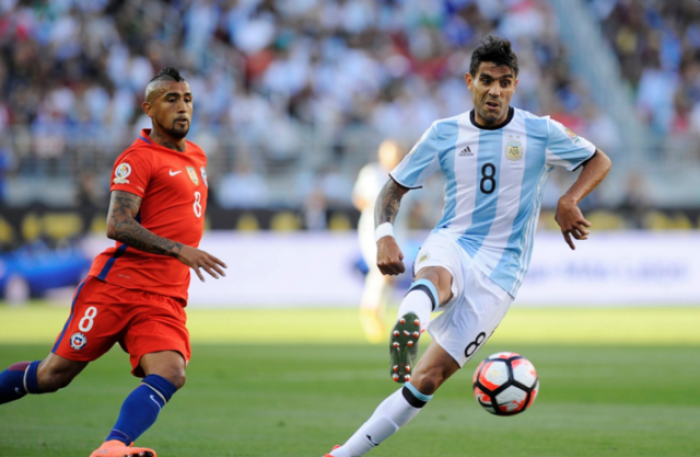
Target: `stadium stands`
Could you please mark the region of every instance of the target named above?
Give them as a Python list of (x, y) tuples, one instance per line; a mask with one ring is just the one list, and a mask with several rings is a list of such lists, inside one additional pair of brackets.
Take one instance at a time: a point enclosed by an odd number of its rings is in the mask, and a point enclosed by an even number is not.
[[(14, 185), (5, 195), (20, 202), (67, 203), (78, 193), (81, 174), (104, 176), (99, 184), (106, 185), (112, 159), (148, 121), (138, 110), (143, 87), (158, 68), (170, 63), (182, 67), (196, 95), (196, 110), (191, 137), (210, 153), (213, 189), (223, 186), (221, 203), (228, 207), (241, 199), (225, 197), (227, 189), (235, 188), (236, 170), (244, 166), (249, 174), (269, 178), (265, 204), (298, 206), (317, 187), (321, 188), (329, 169), (340, 166), (340, 187), (346, 188), (383, 137), (395, 137), (411, 144), (435, 119), (460, 113), (471, 106), (463, 80), (472, 47), (488, 32), (507, 36), (513, 40), (521, 57), (522, 72), (516, 105), (537, 112), (553, 112), (581, 133), (600, 138), (601, 111), (585, 101), (585, 86), (569, 73), (554, 27), (553, 13), (545, 1), (498, 2), (453, 0), (442, 2), (404, 1), (249, 1), (167, 2), (156, 0), (118, 2), (77, 0), (44, 3), (4, 2), (0, 30), (2, 53), (0, 77), (0, 130), (4, 132), (0, 168)], [(21, 184), (21, 180), (39, 177), (52, 179), (53, 197)]]
[(670, 2), (655, 0), (644, 0), (631, 2), (610, 0), (591, 0), (592, 7), (601, 20), (603, 30), (618, 55), (623, 75), (635, 89), (640, 115), (657, 134), (675, 136), (696, 135), (694, 153), (697, 156), (698, 146), (697, 140), (700, 133), (700, 3), (692, 0), (681, 0)]
[[(615, 179), (584, 202), (587, 208), (609, 208), (618, 212), (613, 223), (607, 214), (605, 227), (643, 227), (648, 208), (680, 209), (693, 226), (700, 203), (695, 191), (700, 132), (700, 34), (697, 1), (664, 2), (655, 0), (579, 0), (591, 10), (620, 61), (620, 71), (633, 90), (638, 108), (652, 135), (645, 152), (627, 147), (609, 107), (590, 96), (597, 88), (575, 71), (562, 41), (560, 0), (405, 0), (285, 1), (274, 0), (210, 1), (114, 0), (42, 2), (0, 1), (0, 206), (17, 230), (35, 203), (44, 208), (81, 208), (86, 227), (101, 228), (112, 161), (149, 122), (139, 109), (144, 85), (162, 65), (178, 65), (195, 92), (195, 116), (190, 137), (209, 153), (213, 228), (232, 219), (231, 227), (269, 227), (280, 210), (297, 212), (300, 227), (321, 227), (335, 218), (328, 210), (341, 210), (338, 220), (355, 220), (342, 210), (350, 208), (350, 187), (360, 167), (372, 158), (380, 141), (390, 136), (410, 146), (434, 120), (470, 109), (470, 97), (462, 81), (473, 46), (488, 32), (512, 39), (521, 61), (520, 83), (514, 104), (537, 113), (548, 113), (606, 150), (615, 160)], [(566, 177), (554, 175), (543, 208), (552, 208), (560, 191), (568, 185)], [(233, 218), (225, 211), (239, 211)]]

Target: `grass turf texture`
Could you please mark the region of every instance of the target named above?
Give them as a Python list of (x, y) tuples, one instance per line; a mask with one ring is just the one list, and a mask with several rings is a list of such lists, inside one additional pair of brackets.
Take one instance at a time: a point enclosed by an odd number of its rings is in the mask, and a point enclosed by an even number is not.
[[(514, 309), (487, 345), (468, 366), (447, 383), (414, 421), (369, 455), (374, 456), (612, 456), (697, 456), (700, 449), (700, 401), (697, 385), (700, 374), (700, 308), (593, 309)], [(363, 343), (356, 310), (248, 311), (190, 311), (194, 358), (188, 370), (188, 383), (138, 444), (155, 447), (161, 457), (200, 456), (319, 456), (345, 440), (397, 386), (386, 376), (387, 348)], [(69, 388), (56, 394), (29, 397), (0, 407), (0, 456), (88, 456), (113, 424), (122, 401), (138, 382), (128, 374), (128, 357), (117, 348), (86, 369)], [(495, 417), (481, 410), (471, 395), (470, 378), (479, 359), (499, 350), (519, 351), (536, 365), (543, 389), (531, 410), (512, 418)], [(10, 308), (0, 306), (0, 366), (44, 357), (68, 313), (67, 309), (42, 306)]]

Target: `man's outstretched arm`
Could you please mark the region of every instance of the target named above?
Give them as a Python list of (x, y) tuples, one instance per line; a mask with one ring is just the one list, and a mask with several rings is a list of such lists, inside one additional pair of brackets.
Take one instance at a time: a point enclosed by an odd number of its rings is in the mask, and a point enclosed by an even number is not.
[(575, 246), (571, 237), (577, 240), (586, 240), (590, 232), (586, 229), (592, 225), (584, 217), (577, 204), (601, 183), (611, 168), (611, 160), (604, 152), (598, 149), (593, 157), (584, 164), (583, 169), (577, 179), (571, 187), (559, 200), (556, 211), (555, 218), (568, 245), (574, 250)]
[(107, 221), (107, 234), (108, 238), (121, 242), (136, 249), (146, 252), (174, 257), (184, 264), (194, 269), (201, 281), (205, 280), (199, 268), (203, 269), (214, 278), (225, 275), (221, 267), (227, 268), (225, 264), (217, 258), (201, 250), (159, 236), (145, 228), (134, 219), (140, 210), (141, 197), (124, 191), (113, 191), (110, 196), (110, 202)]
[[(382, 228), (383, 224), (393, 224), (398, 213), (401, 199), (410, 190), (398, 184), (391, 178), (385, 185), (378, 196), (375, 206), (375, 228), (379, 228), (377, 233), (382, 232)], [(377, 265), (382, 274), (397, 275), (405, 271), (405, 267), (402, 261), (403, 255), (393, 235), (383, 236), (377, 240)]]

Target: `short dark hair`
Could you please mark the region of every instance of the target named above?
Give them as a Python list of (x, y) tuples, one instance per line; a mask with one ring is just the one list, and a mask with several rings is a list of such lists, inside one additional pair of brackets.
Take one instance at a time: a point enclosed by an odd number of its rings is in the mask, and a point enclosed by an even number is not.
[(148, 82), (161, 81), (168, 81), (181, 82), (186, 80), (180, 75), (179, 70), (173, 67), (165, 67), (160, 70), (157, 75)]
[(469, 71), (472, 76), (476, 76), (481, 62), (491, 62), (499, 66), (508, 66), (517, 76), (519, 71), (517, 55), (512, 51), (511, 42), (507, 39), (488, 35), (472, 53)]

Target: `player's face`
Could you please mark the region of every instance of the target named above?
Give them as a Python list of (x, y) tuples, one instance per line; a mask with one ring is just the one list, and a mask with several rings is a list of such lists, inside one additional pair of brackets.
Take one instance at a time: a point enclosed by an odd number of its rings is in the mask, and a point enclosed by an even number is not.
[(153, 124), (169, 136), (176, 139), (181, 139), (185, 137), (189, 131), (193, 108), (193, 98), (188, 83), (185, 81), (178, 82), (170, 81), (165, 81), (158, 87), (157, 92), (150, 102), (147, 102), (143, 105), (150, 105), (146, 109), (147, 115), (152, 118)]
[(511, 100), (518, 82), (512, 69), (504, 65), (499, 65), (489, 62), (481, 62), (475, 77), (468, 72), (465, 77), (469, 89), (472, 93), (477, 122), (486, 126), (491, 126), (499, 124), (506, 120)]

